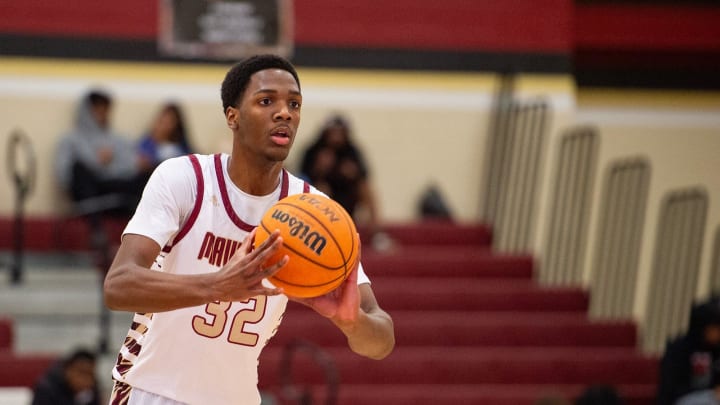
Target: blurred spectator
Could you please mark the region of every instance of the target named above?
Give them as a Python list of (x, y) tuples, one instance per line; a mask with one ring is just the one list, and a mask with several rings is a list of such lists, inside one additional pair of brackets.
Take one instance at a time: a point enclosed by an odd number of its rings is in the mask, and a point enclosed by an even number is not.
[(586, 388), (580, 396), (575, 400), (575, 405), (622, 405), (623, 402), (617, 391), (613, 386), (605, 385), (593, 385)]
[(717, 296), (692, 307), (688, 330), (686, 334), (668, 343), (660, 365), (660, 379), (658, 395), (658, 405), (673, 405), (682, 396), (704, 390), (711, 390), (720, 383), (720, 300)]
[(75, 351), (52, 366), (40, 377), (33, 390), (33, 396), (32, 405), (96, 405), (100, 403), (99, 390), (95, 374), (96, 360), (95, 354), (82, 348)]
[(452, 215), (448, 206), (437, 185), (431, 183), (422, 194), (418, 203), (418, 210), (420, 215), (423, 219), (452, 221)]
[[(110, 128), (110, 116), (112, 105), (112, 99), (108, 94), (100, 90), (92, 90), (80, 100), (76, 113), (75, 128), (64, 135), (59, 143), (56, 155), (55, 172), (59, 183), (76, 203), (92, 201), (99, 201), (98, 205), (86, 204), (79, 211), (98, 211), (107, 206), (116, 212), (127, 214), (132, 214), (141, 194), (145, 179), (141, 171), (142, 166), (141, 161), (131, 141), (116, 134)], [(113, 197), (104, 199), (97, 197)]]
[(148, 132), (143, 135), (139, 142), (138, 147), (139, 153), (147, 164), (146, 170), (151, 171), (160, 163), (166, 159), (186, 155), (191, 153), (192, 149), (189, 143), (185, 124), (182, 111), (179, 105), (174, 103), (167, 103), (162, 107), (160, 111), (156, 116)]
[(360, 150), (354, 145), (349, 124), (342, 116), (334, 116), (329, 119), (320, 132), (315, 142), (305, 151), (300, 170), (302, 176), (309, 182), (342, 205), (353, 217), (357, 219), (359, 209), (363, 209), (367, 215), (367, 224), (373, 234), (378, 230), (379, 222), (377, 204), (370, 184), (367, 166)]

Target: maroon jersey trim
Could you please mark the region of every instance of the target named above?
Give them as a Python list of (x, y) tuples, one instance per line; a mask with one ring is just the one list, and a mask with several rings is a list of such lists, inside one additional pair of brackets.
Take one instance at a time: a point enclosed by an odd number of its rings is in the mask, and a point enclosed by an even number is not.
[(303, 193), (309, 193), (310, 191), (310, 186), (308, 182), (304, 182), (303, 187)]
[(181, 241), (191, 229), (199, 214), (202, 204), (204, 193), (204, 181), (200, 164), (197, 157), (193, 153), (187, 156), (191, 161), (197, 182), (197, 194), (194, 206), (187, 220), (173, 240), (172, 245), (167, 245), (162, 249), (166, 253), (170, 251), (174, 245)]
[[(257, 226), (248, 224), (241, 219), (237, 214), (231, 204), (229, 197), (222, 167), (221, 155), (217, 153), (214, 157), (216, 175), (222, 199), (225, 210), (228, 216), (235, 225), (241, 229), (248, 232), (252, 231)], [(287, 198), (289, 186), (289, 177), (287, 172), (284, 168), (282, 172), (280, 199)]]

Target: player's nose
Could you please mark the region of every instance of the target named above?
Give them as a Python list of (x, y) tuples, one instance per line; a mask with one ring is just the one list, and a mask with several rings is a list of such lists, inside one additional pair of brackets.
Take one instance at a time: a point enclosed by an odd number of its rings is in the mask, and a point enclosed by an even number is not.
[(275, 113), (273, 117), (275, 120), (279, 120), (288, 121), (292, 119), (292, 115), (290, 113), (289, 107), (286, 105), (282, 105)]

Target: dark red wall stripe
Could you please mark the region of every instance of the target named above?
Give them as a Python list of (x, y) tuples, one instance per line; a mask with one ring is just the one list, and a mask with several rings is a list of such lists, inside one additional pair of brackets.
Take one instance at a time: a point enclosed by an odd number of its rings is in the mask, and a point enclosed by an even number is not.
[(720, 51), (720, 7), (688, 6), (677, 6), (661, 5), (657, 6), (641, 5), (583, 5), (576, 8), (575, 19), (575, 48), (584, 48), (628, 50), (638, 49), (652, 51), (697, 51)]
[(296, 2), (296, 40), (301, 45), (329, 45), (343, 47), (433, 49), (438, 50), (533, 51), (569, 51), (571, 34), (572, 2), (568, 0), (506, 0), (502, 1), (488, 0), (396, 0), (380, 3), (372, 0), (341, 2), (330, 0), (304, 0)]
[[(535, 1), (531, 0), (443, 0), (396, 0), (385, 2), (370, 0), (339, 1), (331, 0), (296, 0), (294, 4), (295, 26), (295, 41), (299, 45), (338, 47), (422, 49), (431, 50), (460, 50), (558, 52), (569, 51), (571, 44), (572, 2), (568, 0)], [(139, 0), (116, 2), (89, 0), (48, 0), (20, 1), (0, 0), (0, 32), (19, 34), (73, 36), (127, 39), (155, 39), (157, 31), (158, 10), (157, 1)]]
[(127, 39), (147, 39), (156, 37), (158, 22), (157, 1), (139, 0), (108, 1), (86, 0), (40, 0), (26, 1), (0, 0), (0, 32), (25, 34), (100, 37)]
[[(613, 4), (575, 6), (571, 0), (443, 0), (396, 0), (380, 3), (374, 0), (337, 1), (333, 0), (295, 0), (294, 5), (296, 43), (300, 46), (315, 46), (339, 48), (357, 48), (529, 52), (566, 52), (574, 48), (634, 49), (655, 50), (720, 50), (720, 6), (641, 5)], [(130, 0), (115, 2), (88, 0), (45, 0), (23, 1), (0, 0), (0, 33), (23, 34), (54, 36), (153, 40), (157, 35), (158, 1)]]

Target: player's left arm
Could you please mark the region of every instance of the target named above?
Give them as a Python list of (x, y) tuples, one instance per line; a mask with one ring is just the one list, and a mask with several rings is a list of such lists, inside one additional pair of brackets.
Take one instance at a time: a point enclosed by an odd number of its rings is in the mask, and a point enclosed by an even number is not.
[(394, 328), (392, 319), (388, 313), (381, 309), (369, 283), (357, 284), (357, 269), (355, 269), (338, 289), (321, 297), (298, 300), (329, 319), (346, 335), (349, 346), (355, 353), (374, 359), (382, 359), (391, 353), (395, 344)]
[(382, 359), (391, 353), (395, 345), (394, 326), (391, 316), (380, 308), (369, 282), (357, 286), (360, 296), (360, 306), (357, 317), (352, 320), (337, 318), (333, 321), (347, 337), (350, 348), (357, 353), (373, 359)]

